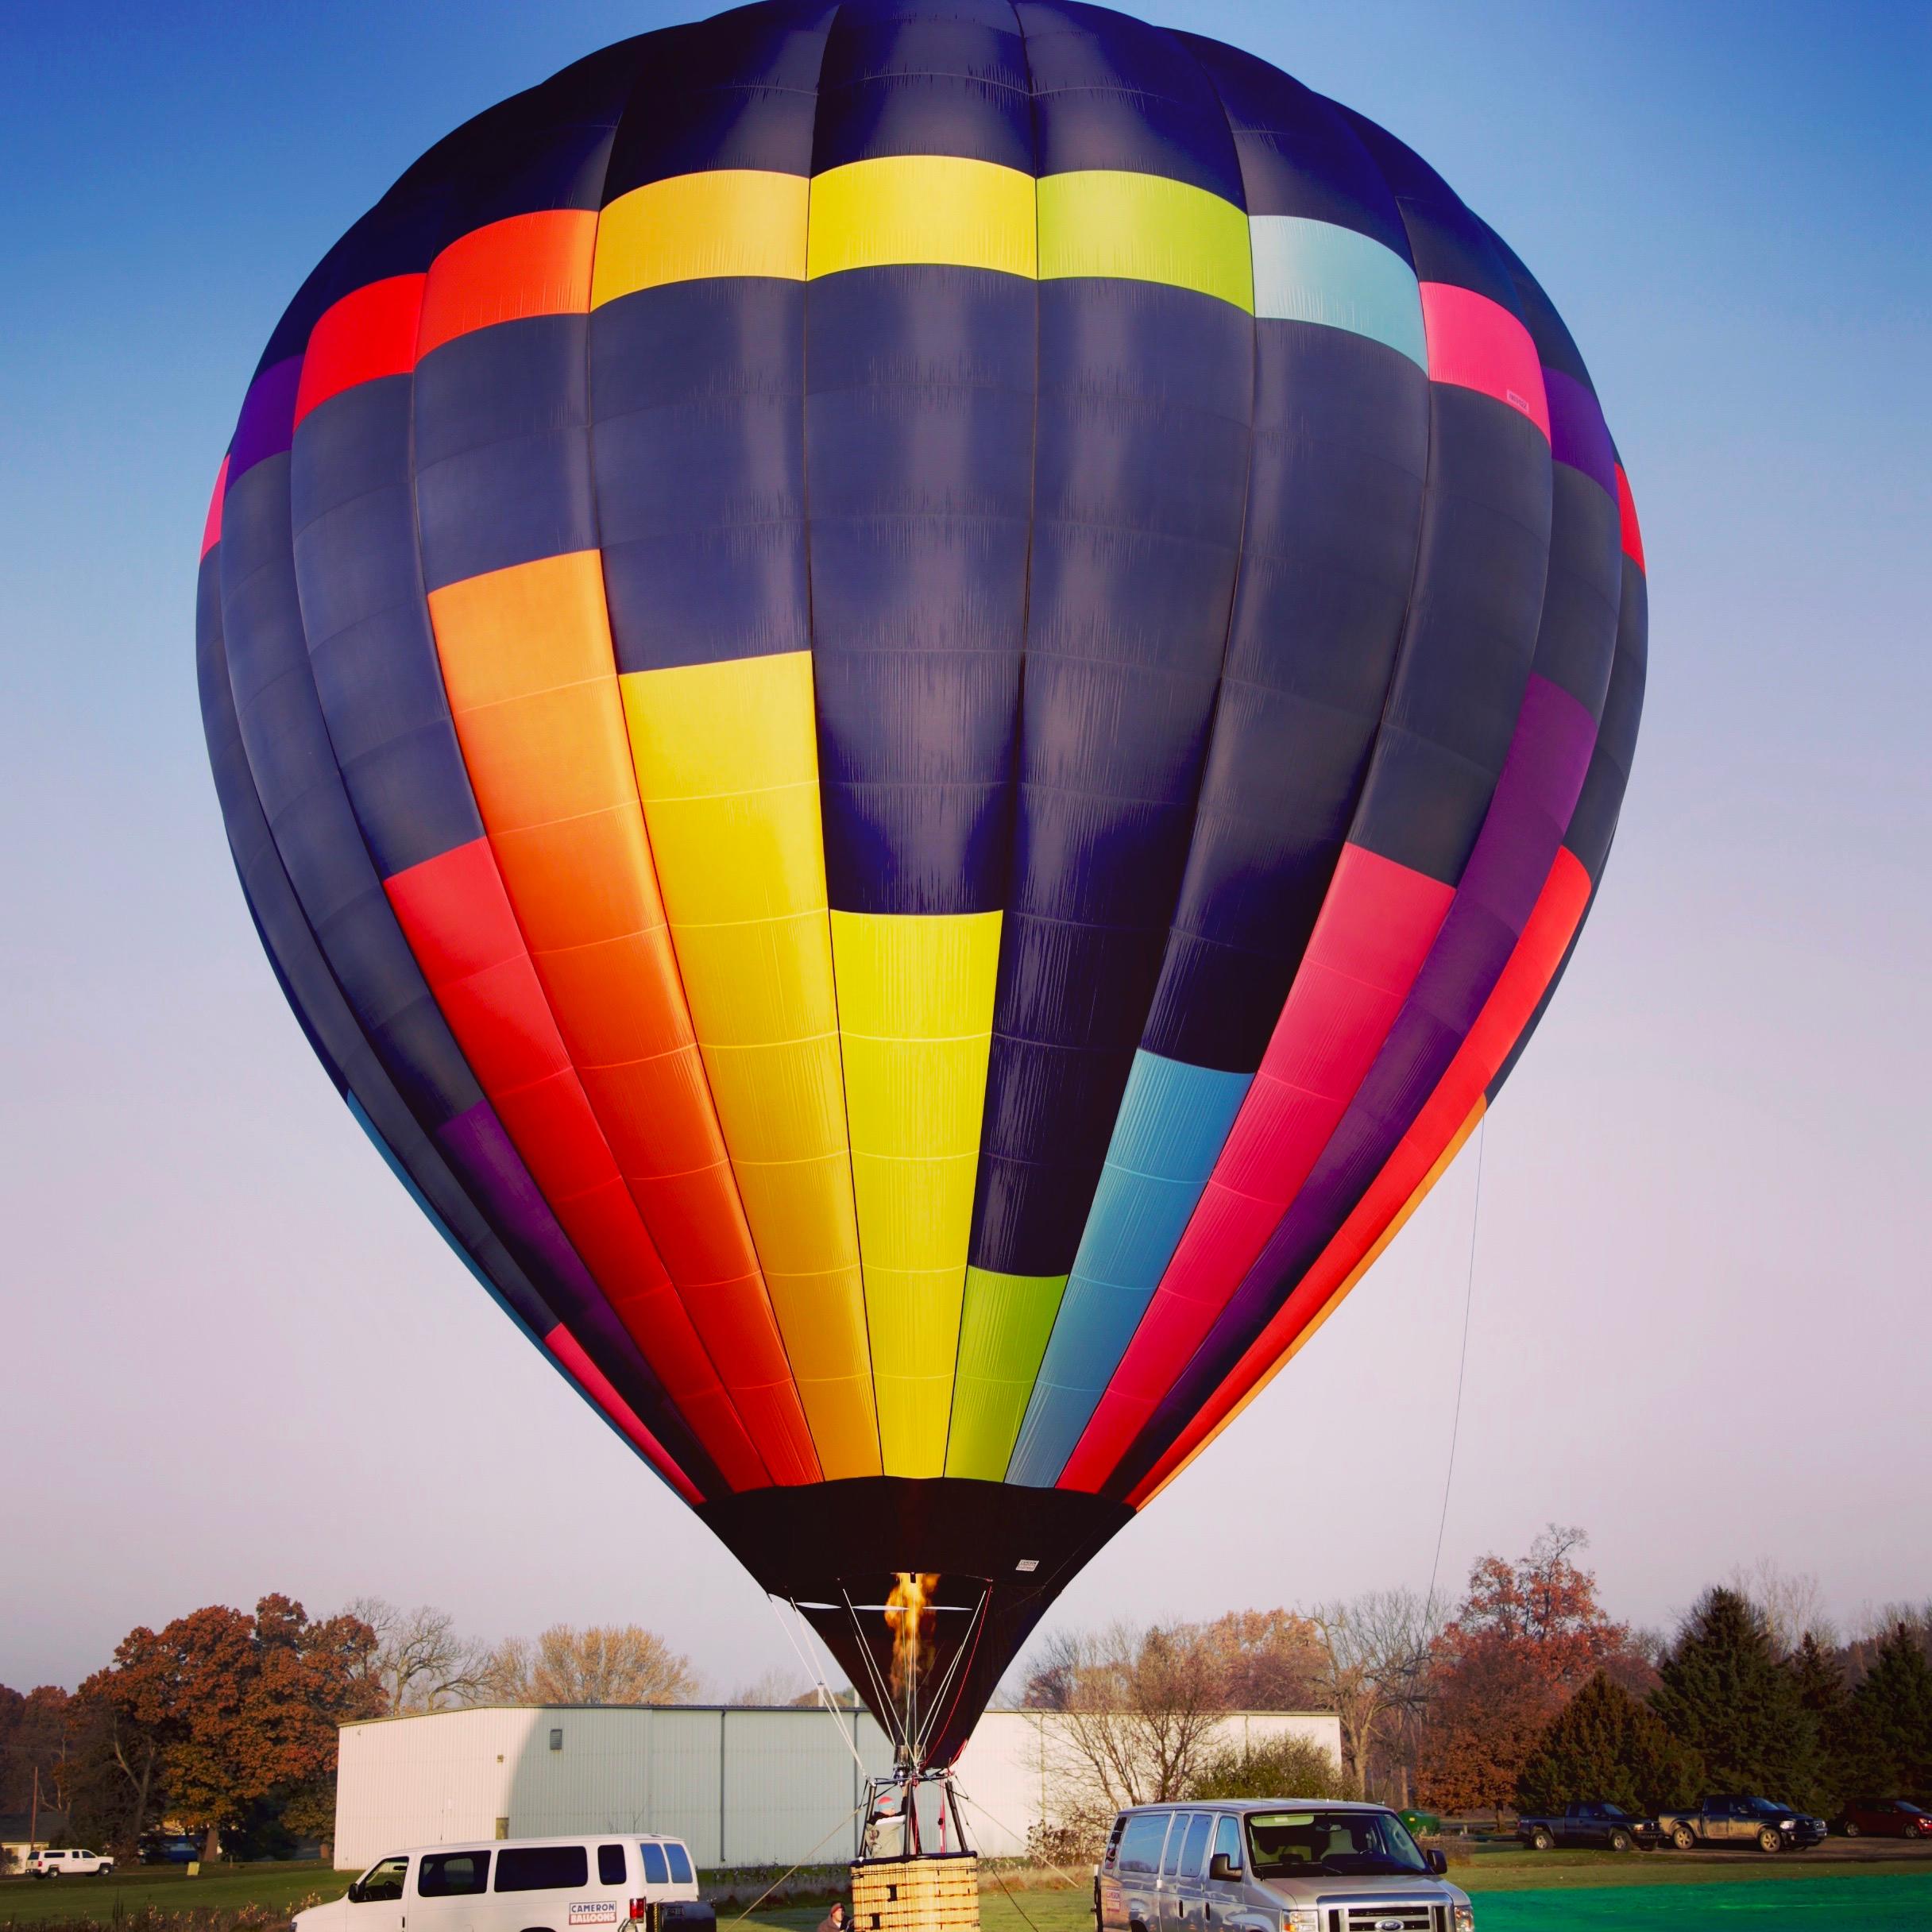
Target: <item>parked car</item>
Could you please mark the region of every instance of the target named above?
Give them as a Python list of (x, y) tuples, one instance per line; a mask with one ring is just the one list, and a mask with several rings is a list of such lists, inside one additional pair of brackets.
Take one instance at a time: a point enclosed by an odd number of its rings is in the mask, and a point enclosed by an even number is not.
[(1656, 1822), (1676, 1849), (1689, 1851), (1699, 1845), (1754, 1845), (1765, 1854), (1816, 1845), (1827, 1836), (1825, 1820), (1760, 1796), (1738, 1795), (1707, 1795), (1694, 1810), (1661, 1812)]
[(1932, 1837), (1932, 1813), (1915, 1803), (1903, 1799), (1855, 1799), (1848, 1802), (1831, 1827), (1848, 1837), (1864, 1835), (1899, 1837), (1909, 1838)]
[(696, 1874), (686, 1845), (674, 1837), (606, 1833), (585, 1837), (510, 1840), (472, 1845), (443, 1845), (396, 1852), (378, 1861), (350, 1885), (346, 1895), (294, 1915), (292, 1932), (401, 1932), (406, 1916), (410, 1932), (568, 1932), (574, 1927), (613, 1927), (651, 1921), (667, 1932), (714, 1932), (715, 1911), (698, 1898)]
[(42, 1849), (30, 1854), (25, 1863), (25, 1872), (37, 1879), (68, 1875), (97, 1875), (112, 1872), (114, 1862), (112, 1857), (86, 1849)]
[(182, 1834), (164, 1832), (145, 1833), (138, 1845), (139, 1861), (145, 1864), (188, 1863), (200, 1857), (200, 1845), (195, 1838)]
[(1366, 1803), (1288, 1799), (1196, 1806), (1162, 1804), (1130, 1808), (1118, 1814), (1094, 1882), (1095, 1932), (1334, 1932), (1336, 1927), (1378, 1929), (1378, 1932), (1474, 1932), (1474, 1908), (1466, 1894), (1447, 1881), (1444, 1854), (1421, 1849), (1393, 1810)]
[(1613, 1802), (1581, 1801), (1567, 1804), (1559, 1813), (1521, 1817), (1517, 1827), (1519, 1839), (1537, 1850), (1548, 1850), (1557, 1845), (1585, 1845), (1604, 1847), (1621, 1853), (1639, 1848), (1652, 1850), (1663, 1841), (1656, 1819), (1629, 1814)]

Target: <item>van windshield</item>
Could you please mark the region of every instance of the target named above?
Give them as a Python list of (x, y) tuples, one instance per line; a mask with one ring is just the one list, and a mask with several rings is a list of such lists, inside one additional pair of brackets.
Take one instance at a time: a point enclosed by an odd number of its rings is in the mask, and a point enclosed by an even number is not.
[(1377, 1810), (1289, 1810), (1249, 1814), (1246, 1822), (1254, 1874), (1262, 1879), (1313, 1872), (1342, 1876), (1391, 1872), (1427, 1873), (1430, 1868), (1408, 1832), (1395, 1816)]

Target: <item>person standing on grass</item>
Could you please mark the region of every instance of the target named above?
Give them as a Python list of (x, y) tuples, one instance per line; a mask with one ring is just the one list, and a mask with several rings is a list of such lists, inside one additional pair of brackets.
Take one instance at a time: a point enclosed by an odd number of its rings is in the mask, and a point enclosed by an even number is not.
[(830, 1906), (826, 1915), (820, 1922), (816, 1932), (846, 1932), (845, 1908), (841, 1902), (834, 1900)]

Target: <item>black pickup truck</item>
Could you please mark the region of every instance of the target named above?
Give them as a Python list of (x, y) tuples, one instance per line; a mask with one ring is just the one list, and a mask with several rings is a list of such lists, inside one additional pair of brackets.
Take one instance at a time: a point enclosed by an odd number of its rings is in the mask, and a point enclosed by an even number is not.
[(1766, 1854), (1810, 1847), (1825, 1841), (1827, 1830), (1826, 1820), (1760, 1796), (1729, 1794), (1706, 1796), (1694, 1810), (1662, 1813), (1657, 1822), (1677, 1849), (1689, 1850), (1699, 1845), (1717, 1845), (1742, 1849), (1751, 1845)]
[(1537, 1850), (1547, 1850), (1558, 1845), (1589, 1845), (1624, 1852), (1636, 1848), (1652, 1850), (1663, 1842), (1663, 1835), (1656, 1819), (1629, 1814), (1613, 1803), (1586, 1801), (1569, 1803), (1559, 1812), (1543, 1815), (1527, 1815), (1520, 1818), (1517, 1827), (1518, 1839)]

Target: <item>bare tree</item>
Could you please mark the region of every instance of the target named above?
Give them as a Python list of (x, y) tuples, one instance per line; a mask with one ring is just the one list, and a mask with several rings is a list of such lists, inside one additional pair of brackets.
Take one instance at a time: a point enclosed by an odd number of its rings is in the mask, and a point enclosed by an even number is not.
[(1052, 1695), (1066, 1721), (1055, 1732), (1053, 1746), (1072, 1803), (1110, 1808), (1179, 1798), (1188, 1790), (1227, 1710), (1223, 1673), (1198, 1630), (1187, 1625), (1144, 1630), (1119, 1622), (1100, 1632), (1049, 1639), (1042, 1695)]
[(403, 1610), (379, 1598), (365, 1598), (350, 1605), (348, 1613), (361, 1618), (377, 1632), (378, 1644), (371, 1661), (371, 1673), (381, 1689), (387, 1711), (392, 1714), (460, 1708), (489, 1699), (491, 1655), (485, 1645), (458, 1635), (450, 1613), (427, 1605)]
[(637, 1625), (593, 1627), (580, 1629), (560, 1624), (544, 1631), (534, 1643), (514, 1638), (497, 1647), (491, 1659), (489, 1676), (493, 1694), (506, 1702), (547, 1704), (618, 1705), (667, 1704), (690, 1701), (697, 1693), (698, 1683), (688, 1658), (671, 1650), (660, 1636)]
[(1740, 1566), (1733, 1571), (1732, 1586), (1757, 1609), (1764, 1622), (1776, 1656), (1781, 1660), (1795, 1653), (1808, 1633), (1828, 1648), (1836, 1648), (1838, 1637), (1829, 1617), (1822, 1585), (1815, 1573), (1786, 1573), (1772, 1556), (1764, 1555), (1750, 1567)]
[[(802, 1680), (798, 1671), (774, 1664), (755, 1679), (733, 1691), (727, 1701), (734, 1706), (771, 1708), (791, 1706), (801, 1702)], [(806, 1691), (803, 1701), (809, 1702), (818, 1702), (814, 1690)]]
[(1366, 1795), (1371, 1760), (1400, 1724), (1413, 1716), (1426, 1698), (1429, 1650), (1443, 1622), (1440, 1605), (1407, 1589), (1370, 1592), (1352, 1599), (1319, 1606), (1310, 1613), (1323, 1655), (1317, 1685), (1324, 1701), (1339, 1718), (1345, 1763), (1358, 1795)]
[(1048, 1633), (1030, 1655), (1018, 1702), (1023, 1709), (1064, 1710), (1068, 1706), (1095, 1640), (1092, 1634), (1062, 1629)]

